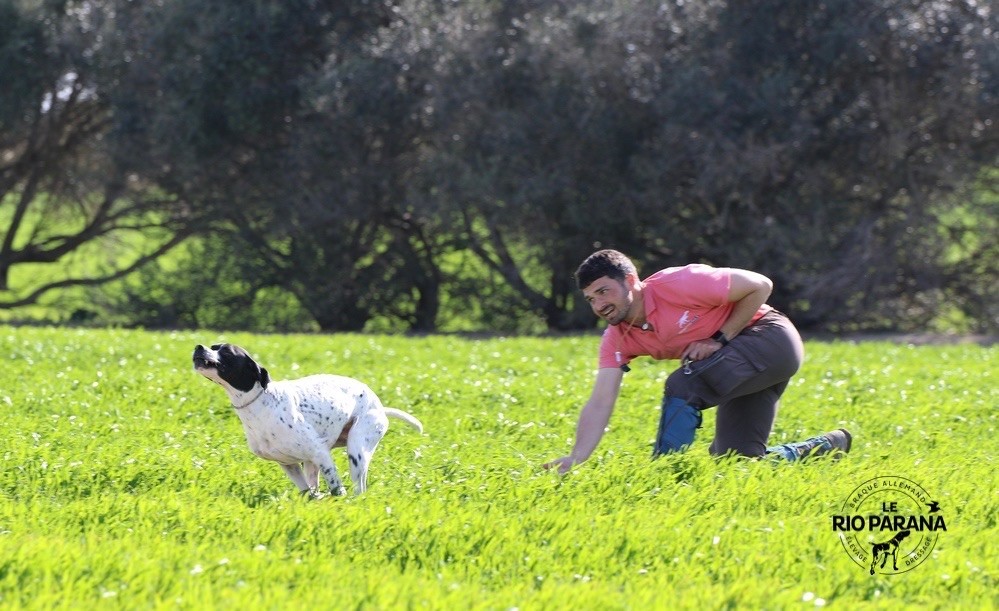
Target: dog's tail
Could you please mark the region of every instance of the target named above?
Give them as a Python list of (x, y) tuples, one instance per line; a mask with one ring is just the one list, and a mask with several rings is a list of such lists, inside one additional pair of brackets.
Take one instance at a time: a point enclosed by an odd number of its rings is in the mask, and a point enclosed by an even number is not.
[(423, 432), (423, 425), (417, 418), (406, 412), (395, 408), (384, 407), (385, 414), (389, 417), (401, 420), (407, 423), (421, 433)]

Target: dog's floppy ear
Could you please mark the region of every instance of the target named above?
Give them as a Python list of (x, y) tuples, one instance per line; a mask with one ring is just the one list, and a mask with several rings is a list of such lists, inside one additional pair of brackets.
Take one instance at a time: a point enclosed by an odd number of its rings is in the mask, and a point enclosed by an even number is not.
[(266, 389), (270, 381), (269, 375), (266, 369), (262, 367), (259, 367), (259, 382), (262, 388), (262, 389)]

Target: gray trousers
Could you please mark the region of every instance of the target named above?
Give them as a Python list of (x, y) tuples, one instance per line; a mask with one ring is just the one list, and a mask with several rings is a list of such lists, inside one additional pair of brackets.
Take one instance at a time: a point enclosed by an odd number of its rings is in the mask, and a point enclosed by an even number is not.
[(722, 455), (731, 452), (750, 457), (763, 457), (776, 415), (779, 399), (788, 385), (789, 379), (800, 369), (804, 356), (803, 343), (795, 327), (785, 315), (775, 310), (745, 329), (711, 357), (680, 368), (670, 374), (666, 380), (664, 403), (672, 397), (680, 397), (699, 409), (717, 406), (715, 434), (709, 450), (712, 455)]

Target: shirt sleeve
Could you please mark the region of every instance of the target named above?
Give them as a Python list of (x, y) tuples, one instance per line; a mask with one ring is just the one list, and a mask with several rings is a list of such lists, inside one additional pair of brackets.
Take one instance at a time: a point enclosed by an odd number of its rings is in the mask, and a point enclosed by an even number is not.
[(678, 302), (687, 304), (691, 307), (716, 307), (728, 305), (731, 282), (731, 273), (729, 268), (717, 268), (702, 264), (692, 264), (684, 267), (676, 274), (669, 286), (672, 299)]
[(622, 353), (620, 347), (621, 341), (620, 332), (614, 327), (607, 327), (602, 336), (599, 352), (598, 368), (618, 368), (629, 363), (636, 356)]

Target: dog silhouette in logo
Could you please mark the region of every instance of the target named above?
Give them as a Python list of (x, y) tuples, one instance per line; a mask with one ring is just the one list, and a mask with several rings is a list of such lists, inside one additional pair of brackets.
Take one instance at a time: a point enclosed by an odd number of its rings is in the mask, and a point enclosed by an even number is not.
[(880, 554), (881, 560), (880, 569), (884, 568), (889, 555), (891, 556), (893, 563), (893, 569), (897, 571), (897, 553), (900, 542), (910, 535), (910, 530), (902, 530), (889, 540), (881, 543), (872, 544), (872, 554), (873, 558), (869, 574), (874, 575), (877, 562)]

